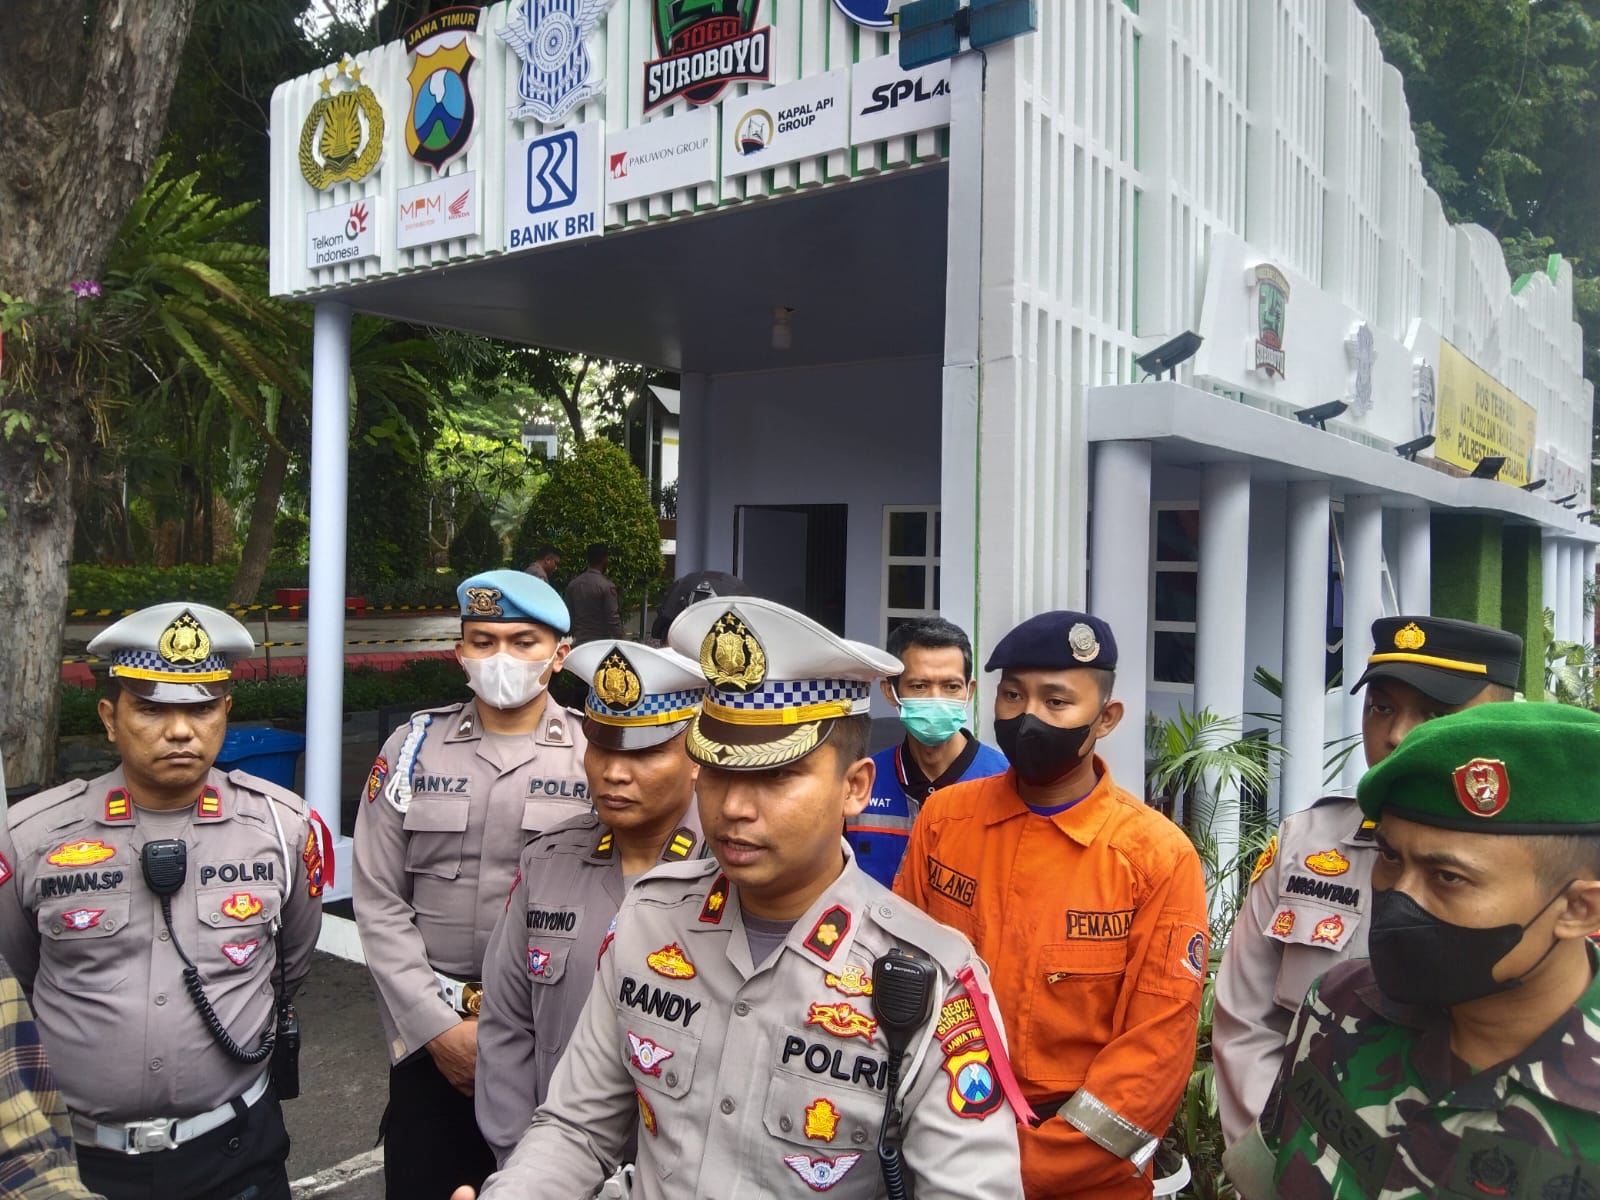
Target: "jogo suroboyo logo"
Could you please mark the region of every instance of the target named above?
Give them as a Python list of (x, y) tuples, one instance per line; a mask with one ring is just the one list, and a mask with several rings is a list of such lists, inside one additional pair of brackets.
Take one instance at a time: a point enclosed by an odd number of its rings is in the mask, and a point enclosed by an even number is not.
[(761, 0), (654, 0), (653, 19), (655, 39), (661, 57), (644, 63), (644, 112), (649, 112), (682, 96), (696, 106), (715, 101), (730, 81), (771, 81), (771, 28), (754, 28)]

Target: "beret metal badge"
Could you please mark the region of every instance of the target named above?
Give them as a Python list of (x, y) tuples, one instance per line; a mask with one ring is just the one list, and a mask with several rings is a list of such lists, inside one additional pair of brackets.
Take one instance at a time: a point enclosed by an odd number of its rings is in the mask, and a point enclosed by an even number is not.
[(1394, 645), (1398, 650), (1411, 651), (1420, 649), (1426, 644), (1426, 636), (1424, 632), (1415, 622), (1411, 622), (1397, 631), (1394, 636)]
[(627, 658), (618, 649), (613, 649), (596, 670), (593, 680), (593, 688), (600, 701), (613, 710), (625, 711), (637, 705), (643, 694), (641, 679)]
[(211, 642), (208, 634), (195, 616), (186, 609), (166, 627), (159, 640), (158, 651), (162, 659), (169, 664), (182, 666), (200, 663), (210, 655)]
[(1503, 761), (1483, 758), (1475, 758), (1454, 770), (1453, 778), (1458, 799), (1462, 807), (1473, 816), (1491, 818), (1503, 811), (1509, 799), (1510, 784), (1506, 765)]
[(504, 617), (504, 610), (498, 602), (503, 594), (499, 589), (482, 587), (466, 588), (465, 594), (467, 602), (465, 615), (472, 617)]
[(754, 634), (737, 614), (731, 610), (726, 612), (714, 623), (702, 642), (700, 653), (700, 666), (705, 677), (715, 687), (745, 692), (760, 685), (766, 676), (766, 662), (764, 650)]
[(1100, 645), (1093, 630), (1088, 624), (1080, 622), (1072, 626), (1068, 634), (1068, 644), (1073, 656), (1077, 661), (1086, 663), (1094, 661), (1100, 654)]

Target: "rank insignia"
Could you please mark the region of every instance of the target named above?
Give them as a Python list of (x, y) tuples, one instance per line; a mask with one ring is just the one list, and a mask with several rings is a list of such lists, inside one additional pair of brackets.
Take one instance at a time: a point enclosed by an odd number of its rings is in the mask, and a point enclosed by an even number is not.
[(374, 762), (368, 777), (366, 787), (366, 798), (368, 802), (375, 800), (382, 788), (388, 775), (389, 767), (386, 758), (380, 755)]
[(158, 654), (165, 663), (177, 666), (192, 666), (205, 660), (211, 654), (211, 640), (203, 627), (190, 611), (185, 610), (166, 627), (158, 642)]
[(849, 930), (852, 918), (848, 910), (841, 906), (835, 905), (823, 913), (803, 943), (806, 947), (824, 959), (831, 959)]
[(680, 861), (686, 859), (695, 847), (697, 840), (693, 832), (687, 827), (681, 827), (675, 831), (668, 841), (662, 855), (663, 861)]
[(657, 1133), (657, 1122), (655, 1113), (650, 1103), (641, 1090), (636, 1088), (635, 1092), (642, 1126), (653, 1138)]
[(1078, 622), (1071, 627), (1068, 634), (1068, 644), (1075, 660), (1084, 663), (1092, 662), (1100, 655), (1100, 645), (1093, 630), (1087, 623)]
[(62, 919), (67, 927), (76, 930), (83, 930), (97, 926), (104, 913), (103, 909), (95, 909), (81, 908), (62, 913)]
[(1458, 799), (1465, 810), (1476, 817), (1491, 818), (1503, 811), (1509, 799), (1509, 779), (1505, 763), (1499, 760), (1476, 758), (1455, 769), (1453, 776)]
[(604, 859), (609, 859), (613, 854), (614, 834), (608, 829), (599, 837), (593, 853), (595, 858)]
[(1277, 837), (1275, 833), (1270, 839), (1258, 858), (1255, 864), (1250, 877), (1251, 886), (1269, 869), (1276, 859), (1277, 845)]
[(219, 818), (222, 814), (222, 804), (220, 795), (214, 787), (207, 786), (202, 791), (198, 801), (197, 813), (198, 817), (210, 819)]
[(464, 617), (504, 617), (504, 609), (499, 603), (502, 593), (499, 589), (484, 587), (472, 587), (465, 590), (466, 603)]
[[(1475, 1191), (1487, 1196), (1511, 1196), (1518, 1193), (1519, 1173), (1517, 1162), (1498, 1147), (1475, 1151), (1470, 1157), (1467, 1166), (1467, 1180)], [(1560, 1194), (1565, 1194), (1569, 1180), (1562, 1176)], [(1572, 1192), (1573, 1196), (1593, 1194)]]
[(408, 76), (412, 101), (404, 131), (407, 149), (413, 158), (441, 172), (447, 162), (464, 149), (472, 133), (476, 113), (467, 76), (476, 59), (470, 51), (466, 35), (476, 30), (480, 14), (478, 9), (446, 9), (429, 15), (405, 32), (403, 40), (416, 57)]
[(105, 819), (109, 822), (117, 822), (126, 821), (131, 818), (131, 810), (129, 793), (125, 789), (117, 788), (108, 792), (105, 802)]
[(694, 966), (686, 957), (681, 947), (676, 943), (671, 943), (646, 956), (646, 962), (650, 969), (665, 977), (679, 979), (693, 978), (696, 973)]
[(855, 997), (872, 995), (873, 989), (871, 977), (866, 969), (854, 964), (846, 964), (837, 975), (831, 972), (825, 974), (824, 981), (827, 986), (848, 996)]
[(537, 977), (546, 977), (551, 957), (550, 953), (537, 948), (529, 947), (527, 951), (527, 968), (530, 975)]
[(648, 1038), (642, 1038), (629, 1031), (626, 1036), (630, 1047), (630, 1060), (642, 1073), (652, 1076), (659, 1076), (662, 1063), (673, 1056), (674, 1052)]
[(700, 663), (704, 675), (714, 687), (742, 692), (746, 692), (760, 685), (766, 677), (766, 662), (764, 650), (754, 634), (737, 614), (730, 610), (720, 617), (706, 634), (701, 646)]
[(643, 694), (642, 683), (633, 665), (619, 649), (614, 649), (600, 664), (593, 677), (592, 684), (595, 695), (606, 707), (616, 711), (627, 711), (638, 704)]
[(46, 856), (46, 862), (54, 866), (63, 867), (81, 867), (94, 865), (114, 857), (116, 851), (99, 840), (81, 840), (64, 844)]
[(948, 1104), (952, 1112), (961, 1118), (982, 1119), (998, 1109), (1003, 1098), (990, 1065), (990, 1055), (985, 1042), (981, 1037), (965, 1043), (963, 1049), (946, 1057), (944, 1068), (950, 1076)]
[(1414, 621), (1399, 629), (1394, 635), (1394, 645), (1397, 650), (1406, 651), (1414, 651), (1423, 648), (1426, 642), (1426, 634)]
[(877, 1030), (877, 1021), (847, 1003), (829, 1004), (811, 1003), (806, 1025), (815, 1025), (840, 1038), (860, 1037), (870, 1042)]
[(1283, 910), (1276, 914), (1271, 925), (1271, 932), (1276, 935), (1285, 936), (1291, 934), (1296, 922), (1296, 913), (1291, 910)]
[(820, 1098), (805, 1108), (805, 1120), (804, 1133), (808, 1139), (828, 1142), (832, 1142), (835, 1138), (840, 1117), (837, 1109), (827, 1098)]
[(1331, 848), (1305, 857), (1305, 866), (1314, 873), (1328, 877), (1336, 877), (1348, 872), (1350, 865), (1349, 860), (1336, 849)]
[(726, 904), (730, 886), (726, 874), (719, 874), (704, 902), (699, 917), (699, 922), (714, 925), (720, 924)]
[(246, 921), (262, 912), (264, 906), (262, 901), (250, 893), (240, 892), (232, 895), (221, 905), (221, 913), (237, 921)]
[(836, 1185), (861, 1158), (861, 1153), (851, 1152), (831, 1158), (825, 1156), (813, 1157), (801, 1154), (786, 1155), (783, 1161), (814, 1191), (826, 1191)]
[(1331, 945), (1337, 946), (1340, 938), (1344, 932), (1344, 923), (1342, 917), (1338, 915), (1333, 915), (1320, 920), (1314, 928), (1311, 939), (1312, 943), (1322, 942)]
[(224, 944), (221, 948), (224, 955), (234, 966), (244, 966), (254, 957), (260, 947), (259, 939), (253, 939), (247, 942), (232, 944)]
[[(340, 182), (357, 182), (375, 170), (382, 153), (385, 123), (382, 108), (372, 89), (360, 80), (362, 68), (347, 57), (319, 83), (321, 94), (303, 122), (298, 149), (298, 162), (303, 178), (314, 188), (322, 192)], [(335, 83), (342, 89), (334, 92)]]

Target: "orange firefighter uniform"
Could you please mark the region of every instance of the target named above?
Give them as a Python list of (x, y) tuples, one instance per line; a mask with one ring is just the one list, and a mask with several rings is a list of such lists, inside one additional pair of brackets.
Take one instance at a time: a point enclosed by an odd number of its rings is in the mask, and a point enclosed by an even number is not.
[(894, 889), (936, 919), (966, 934), (990, 968), (994, 994), (1010, 1037), (1011, 1058), (1023, 1093), (1041, 1119), (1037, 1127), (1020, 1129), (1025, 1195), (1032, 1200), (1073, 1196), (1115, 1198), (1151, 1196), (1150, 1159), (1179, 1106), (1193, 1063), (1201, 995), (1208, 957), (1206, 893), (1199, 859), (1181, 829), (1114, 783), (1101, 760), (1094, 759), (1098, 783), (1085, 799), (1051, 816), (1036, 814), (1018, 797), (1015, 772), (940, 789), (922, 808)]

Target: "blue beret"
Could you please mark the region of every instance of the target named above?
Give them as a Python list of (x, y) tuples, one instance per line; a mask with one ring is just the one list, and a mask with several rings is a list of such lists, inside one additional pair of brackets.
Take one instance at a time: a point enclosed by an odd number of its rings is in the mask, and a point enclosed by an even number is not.
[(565, 635), (570, 629), (570, 615), (562, 597), (546, 582), (520, 570), (500, 569), (478, 574), (463, 581), (456, 590), (463, 620), (503, 622), (539, 622)]
[(985, 667), (986, 671), (1013, 669), (1065, 669), (1088, 668), (1114, 670), (1117, 663), (1117, 645), (1110, 626), (1098, 617), (1082, 612), (1059, 610), (1037, 615), (1021, 623), (1004, 636), (990, 655)]

